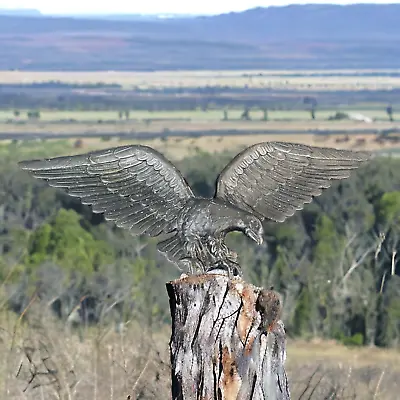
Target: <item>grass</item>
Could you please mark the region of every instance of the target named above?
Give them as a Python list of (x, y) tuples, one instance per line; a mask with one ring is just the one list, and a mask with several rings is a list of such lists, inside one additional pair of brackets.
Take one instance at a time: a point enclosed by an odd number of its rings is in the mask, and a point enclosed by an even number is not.
[[(156, 111), (158, 112), (130, 110), (129, 120), (141, 120), (162, 119), (166, 120), (183, 119), (189, 119), (193, 121), (221, 121), (224, 115), (222, 110), (213, 110), (203, 111), (199, 110), (187, 111), (182, 110), (178, 111)], [(54, 122), (64, 120), (74, 120), (78, 122), (96, 122), (100, 120), (107, 121), (119, 121), (119, 111), (72, 111), (40, 110), (40, 121), (45, 122)], [(388, 117), (383, 106), (380, 108), (352, 108), (350, 111), (348, 108), (338, 109), (316, 110), (316, 120), (322, 121), (333, 115), (338, 111), (360, 113), (366, 116), (380, 120), (388, 121)], [(277, 111), (273, 110), (268, 110), (268, 121), (310, 121), (310, 112), (306, 110), (281, 110)], [(0, 121), (4, 122), (8, 120), (21, 121), (28, 121), (27, 114), (28, 110), (20, 110), (20, 116), (14, 117), (14, 110), (0, 110)], [(236, 109), (228, 110), (228, 118), (232, 120), (239, 120), (243, 110)], [(250, 110), (250, 117), (255, 121), (259, 121), (263, 119), (263, 111), (256, 109)]]
[(339, 399), (349, 398), (356, 399), (382, 399), (393, 400), (397, 398), (397, 392), (400, 388), (399, 383), (395, 377), (400, 373), (400, 354), (398, 350), (392, 349), (382, 349), (367, 347), (359, 347), (349, 348), (332, 341), (316, 341), (312, 342), (298, 341), (289, 341), (287, 350), (288, 354), (287, 364), (288, 372), (292, 374), (291, 384), (293, 393), (297, 393), (293, 398), (299, 398), (298, 393), (305, 393), (303, 398), (307, 399), (314, 389), (314, 399), (324, 398)]
[(357, 135), (349, 136), (348, 141), (343, 141), (345, 135), (327, 135), (319, 136), (312, 134), (303, 133), (295, 134), (281, 134), (253, 134), (233, 136), (218, 136), (191, 138), (187, 137), (173, 137), (165, 139), (135, 140), (126, 140), (115, 137), (108, 140), (104, 140), (97, 138), (84, 138), (80, 139), (79, 147), (76, 147), (76, 139), (52, 140), (53, 139), (46, 140), (46, 145), (32, 145), (32, 143), (27, 141), (23, 141), (17, 144), (10, 144), (10, 141), (3, 141), (3, 146), (16, 145), (20, 146), (25, 158), (30, 158), (29, 154), (33, 152), (35, 158), (40, 156), (37, 152), (38, 147), (42, 147), (46, 149), (44, 156), (48, 157), (49, 154), (60, 155), (69, 155), (129, 144), (144, 144), (152, 147), (167, 155), (172, 160), (178, 160), (196, 154), (199, 150), (214, 153), (222, 152), (227, 150), (233, 152), (238, 151), (246, 146), (265, 141), (282, 141), (302, 143), (308, 145), (334, 147), (346, 149), (378, 151), (385, 152), (395, 150), (395, 146), (391, 143), (376, 143), (374, 135)]
[(12, 110), (0, 110), (0, 136), (18, 134), (28, 137), (32, 135), (51, 135), (63, 137), (74, 136), (84, 137), (93, 135), (102, 136), (112, 136), (133, 135), (138, 132), (143, 133), (149, 132), (161, 135), (165, 133), (171, 135), (174, 131), (188, 133), (188, 137), (194, 133), (201, 135), (204, 131), (221, 131), (221, 135), (231, 131), (241, 131), (244, 137), (259, 131), (269, 131), (278, 134), (285, 134), (296, 132), (303, 134), (312, 131), (343, 131), (343, 133), (350, 133), (354, 130), (380, 131), (398, 127), (397, 122), (389, 122), (383, 110), (358, 110), (364, 114), (377, 119), (371, 123), (350, 120), (334, 121), (326, 120), (329, 116), (334, 114), (335, 110), (327, 111), (317, 111), (315, 120), (310, 120), (310, 113), (304, 110), (284, 111), (272, 111), (268, 113), (269, 121), (262, 121), (263, 113), (259, 110), (252, 110), (250, 113), (252, 121), (239, 120), (242, 110), (230, 110), (228, 115), (229, 121), (223, 121), (223, 110), (162, 112), (132, 111), (129, 120), (119, 120), (117, 111), (58, 111), (42, 110), (41, 119), (36, 121), (26, 119), (26, 110), (22, 111), (21, 116), (15, 118)]
[[(116, 399), (138, 398), (147, 399), (168, 398), (170, 377), (167, 347), (168, 341), (165, 333), (160, 339), (160, 335), (141, 325), (132, 323), (126, 332), (119, 334), (114, 331), (113, 327), (85, 328), (80, 339), (77, 331), (73, 333), (65, 326), (48, 315), (43, 319), (43, 314), (33, 307), (27, 314), (27, 319), (22, 324), (9, 315), (0, 332), (0, 351), (4, 356), (1, 365), (0, 384), (1, 398), (14, 399), (66, 399), (70, 400), (91, 399), (97, 400)], [(15, 336), (12, 324), (19, 324), (19, 328)]]
[[(319, 137), (312, 134), (284, 134), (250, 135), (232, 136), (223, 136), (192, 138), (170, 138), (166, 140), (155, 139), (150, 141), (146, 141), (147, 144), (165, 153), (173, 159), (180, 159), (192, 155), (199, 150), (211, 152), (219, 152), (227, 150), (234, 151), (238, 151), (246, 146), (265, 141), (278, 141), (295, 142), (309, 145), (333, 147), (338, 148), (360, 150), (380, 150), (393, 148), (393, 144), (388, 143), (383, 145), (375, 142), (373, 136), (369, 135), (357, 135), (357, 137), (350, 138), (348, 142), (341, 142), (337, 140), (343, 139), (343, 135), (335, 135)], [(97, 147), (98, 140), (87, 141), (83, 141), (91, 148)], [(120, 141), (118, 142), (108, 142), (107, 147), (115, 145), (118, 143), (128, 143), (131, 141)], [(365, 143), (361, 146), (356, 140), (365, 139)]]
[(237, 123), (233, 122), (229, 123), (216, 122), (210, 123), (199, 122), (195, 123), (161, 122), (148, 125), (141, 123), (119, 124), (106, 124), (84, 123), (67, 125), (65, 124), (55, 124), (50, 126), (43, 123), (39, 123), (26, 125), (20, 125), (0, 124), (0, 138), (6, 134), (12, 137), (14, 133), (25, 138), (29, 138), (36, 135), (37, 137), (50, 135), (54, 138), (58, 138), (78, 137), (83, 138), (93, 136), (97, 137), (108, 136), (121, 137), (125, 134), (132, 135), (139, 132), (144, 134), (150, 132), (160, 136), (164, 133), (173, 136), (175, 131), (187, 137), (195, 135), (201, 136), (204, 132), (211, 131), (212, 135), (217, 136), (226, 135), (226, 132), (238, 131), (238, 135), (246, 137), (250, 135), (264, 132), (264, 134), (270, 132), (277, 135), (282, 135), (293, 133), (300, 135), (316, 131), (328, 131), (333, 130), (350, 134), (356, 129), (359, 133), (364, 130), (376, 132), (394, 127), (389, 123), (366, 124), (354, 122), (327, 124), (323, 122), (303, 122), (301, 123), (293, 121), (282, 124), (278, 123), (245, 123)]
[[(129, 395), (134, 399), (162, 399), (170, 397), (170, 367), (168, 349), (170, 326), (163, 326), (150, 328), (131, 321), (118, 333), (111, 327), (82, 327), (80, 332), (69, 328), (53, 318), (38, 304), (33, 303), (22, 320), (10, 312), (2, 312), (0, 319), (0, 350), (3, 355), (0, 365), (0, 387), (2, 398), (31, 400), (35, 399), (102, 400), (127, 399)], [(400, 372), (399, 352), (395, 350), (385, 350), (366, 348), (347, 348), (333, 342), (288, 341), (286, 365), (293, 399), (340, 399), (393, 400), (397, 398), (399, 387), (397, 376)]]
[[(377, 89), (382, 90), (400, 88), (400, 77), (392, 77), (383, 75), (390, 70), (370, 70), (292, 71), (279, 70), (267, 71), (260, 70), (244, 71), (183, 71), (131, 72), (56, 72), (0, 71), (0, 83), (11, 83), (15, 84), (54, 81), (59, 81), (67, 83), (94, 83), (101, 82), (109, 84), (119, 84), (126, 88), (138, 87), (142, 88), (159, 87), (191, 87), (218, 86), (269, 88), (280, 89), (278, 88), (312, 90), (318, 89), (329, 90), (348, 90)], [(380, 77), (372, 76), (360, 76), (362, 72), (367, 73), (373, 72), (382, 73)], [(332, 76), (310, 76), (314, 73), (330, 73)]]

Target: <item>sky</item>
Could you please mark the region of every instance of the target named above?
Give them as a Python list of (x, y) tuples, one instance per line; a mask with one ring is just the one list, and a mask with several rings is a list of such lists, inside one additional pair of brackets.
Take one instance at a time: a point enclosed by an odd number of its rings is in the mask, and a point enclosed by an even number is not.
[(120, 0), (106, 1), (102, 2), (97, 0), (69, 0), (65, 1), (49, 0), (0, 0), (0, 8), (7, 8), (14, 9), (18, 8), (37, 9), (46, 14), (131, 14), (135, 13), (150, 14), (168, 13), (181, 14), (216, 14), (234, 11), (241, 11), (259, 6), (264, 7), (273, 5), (277, 6), (289, 4), (320, 3), (324, 3), (349, 4), (358, 2), (363, 3), (398, 3), (400, 0), (365, 0), (361, 1), (341, 0), (313, 0), (308, 1), (300, 0), (294, 0), (290, 1), (280, 0), (205, 0), (199, 1), (177, 0), (156, 0), (134, 1)]

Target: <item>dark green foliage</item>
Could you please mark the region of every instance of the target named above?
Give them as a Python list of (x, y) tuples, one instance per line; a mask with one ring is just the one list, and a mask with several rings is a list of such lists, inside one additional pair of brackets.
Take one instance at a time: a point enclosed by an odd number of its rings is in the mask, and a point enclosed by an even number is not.
[(311, 295), (307, 287), (303, 287), (298, 298), (296, 307), (294, 311), (293, 326), (293, 331), (294, 335), (298, 336), (302, 336), (306, 333), (310, 333), (310, 320), (312, 316), (311, 307)]
[(349, 337), (345, 336), (342, 334), (338, 335), (337, 339), (345, 345), (348, 346), (352, 347), (357, 346), (362, 346), (364, 343), (364, 338), (362, 334), (361, 333), (357, 333)]
[(392, 105), (388, 105), (386, 109), (386, 114), (387, 112), (390, 121), (393, 122), (394, 118), (393, 120), (393, 109)]
[(218, 157), (210, 153), (198, 150), (195, 156), (178, 163), (179, 168), (185, 173), (187, 180), (197, 195), (205, 197), (209, 197), (214, 196), (216, 179), (222, 168), (228, 161), (231, 155), (229, 154), (218, 155)]
[(112, 262), (114, 258), (112, 250), (106, 242), (100, 240), (96, 240), (93, 235), (82, 227), (80, 222), (81, 216), (72, 210), (60, 209), (53, 219), (37, 228), (31, 235), (28, 246), (28, 255), (26, 261), (28, 265), (33, 266), (39, 265), (45, 261), (50, 260), (61, 267), (71, 271), (77, 270), (85, 274), (89, 274), (96, 270), (101, 266)]
[(263, 109), (263, 116), (262, 120), (264, 121), (268, 121), (268, 111), (267, 109)]
[(400, 224), (400, 191), (394, 191), (390, 192), (384, 193), (377, 203), (377, 215), (379, 219), (379, 222), (386, 224), (390, 224), (394, 226)]
[[(336, 184), (284, 223), (265, 222), (265, 243), (259, 247), (239, 233), (228, 234), (228, 244), (239, 253), (245, 277), (258, 286), (273, 287), (282, 294), (284, 305), (284, 322), (291, 336), (334, 338), (348, 345), (398, 346), (400, 342), (400, 282), (398, 260), (400, 249), (400, 160), (393, 158), (376, 158), (346, 181)], [(165, 282), (180, 275), (156, 250), (157, 240), (134, 236), (105, 222), (101, 215), (92, 214), (89, 207), (81, 205), (78, 200), (48, 187), (17, 169), (16, 160), (57, 155), (66, 150), (66, 142), (36, 146), (15, 143), (0, 148), (0, 229), (0, 280), (6, 280), (4, 287), (10, 307), (19, 313), (25, 308), (34, 293), (62, 319), (67, 319), (78, 305), (83, 314), (79, 317), (90, 323), (121, 323), (134, 318), (149, 323), (169, 322)], [(192, 157), (177, 163), (197, 195), (210, 196), (214, 195), (216, 177), (232, 155), (228, 153), (217, 155), (200, 152)]]
[(40, 119), (40, 111), (36, 110), (32, 110), (34, 111), (28, 111), (27, 114), (28, 119), (36, 120)]

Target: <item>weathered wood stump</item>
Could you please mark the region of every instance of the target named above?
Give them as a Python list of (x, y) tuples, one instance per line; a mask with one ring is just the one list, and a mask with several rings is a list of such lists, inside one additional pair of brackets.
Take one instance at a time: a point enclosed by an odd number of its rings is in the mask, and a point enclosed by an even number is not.
[(282, 400), (291, 399), (284, 365), (286, 354), (286, 343), (284, 327), (280, 319), (281, 309), (281, 300), (276, 292), (256, 287), (237, 277), (231, 278), (222, 274), (205, 274), (201, 275), (184, 276), (167, 284), (172, 320), (172, 334), (170, 344), (170, 350), (172, 370), (172, 398), (182, 400), (196, 399), (237, 400), (263, 400), (267, 399)]

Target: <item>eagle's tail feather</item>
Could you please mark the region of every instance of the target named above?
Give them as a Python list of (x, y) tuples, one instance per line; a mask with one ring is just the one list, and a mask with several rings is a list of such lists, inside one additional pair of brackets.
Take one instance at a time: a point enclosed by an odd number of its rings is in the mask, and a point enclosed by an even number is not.
[(186, 251), (186, 243), (185, 239), (181, 237), (176, 232), (176, 234), (158, 243), (157, 246), (158, 251), (165, 254), (170, 261), (175, 262), (179, 261), (187, 256)]

